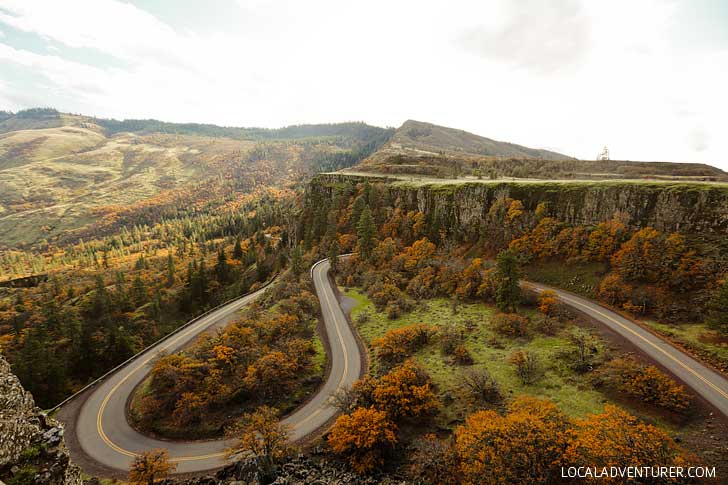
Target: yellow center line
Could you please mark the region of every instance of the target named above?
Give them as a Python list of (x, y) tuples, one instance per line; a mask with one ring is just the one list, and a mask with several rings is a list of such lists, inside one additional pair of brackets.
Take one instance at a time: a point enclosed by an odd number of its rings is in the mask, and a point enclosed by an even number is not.
[[(106, 434), (103, 428), (102, 419), (104, 411), (111, 397), (118, 389), (122, 385), (133, 375), (149, 363), (156, 355), (148, 358), (130, 372), (113, 387), (105, 397), (99, 409), (97, 416), (97, 430), (99, 435), (106, 444), (117, 452), (126, 456), (133, 457), (139, 456), (139, 454), (123, 448), (113, 442)], [(176, 462), (187, 461), (209, 458), (224, 456), (223, 452), (213, 454), (187, 457), (172, 458), (170, 461)], [(188, 336), (196, 330), (197, 326), (193, 326), (188, 330), (182, 333), (163, 346), (159, 351), (165, 350), (183, 338)]]
[[(99, 409), (97, 416), (97, 430), (99, 435), (106, 444), (117, 452), (126, 456), (133, 457), (139, 456), (139, 454), (125, 449), (111, 441), (104, 431), (102, 421), (103, 414), (108, 402), (117, 389), (133, 375), (148, 364), (155, 357), (153, 356), (148, 358), (130, 372), (113, 387), (105, 397)], [(341, 387), (348, 373), (349, 364), (348, 357), (340, 327), (334, 316), (334, 325), (342, 349), (344, 360), (344, 370), (337, 386), (337, 390)], [(187, 456), (172, 458), (169, 461), (176, 462), (180, 462), (222, 457), (226, 455), (225, 451), (205, 455)], [(165, 345), (160, 351), (165, 350), (181, 339), (194, 332), (197, 327), (191, 327), (189, 330), (182, 333)], [(319, 408), (295, 426), (299, 427), (313, 418), (323, 412), (324, 408)], [(324, 297), (330, 308), (333, 308), (328, 292), (324, 290)]]
[[(344, 359), (344, 370), (337, 386), (337, 391), (342, 385), (348, 372), (349, 363), (348, 360), (348, 355), (340, 329), (340, 327), (334, 316), (334, 326), (336, 330), (341, 347)], [(325, 410), (321, 407), (301, 421), (295, 427), (299, 427), (310, 420)], [(324, 297), (329, 308), (333, 308), (328, 292), (324, 290)]]
[[(563, 300), (587, 309), (599, 315), (620, 326), (620, 327), (634, 335), (678, 364), (717, 392), (726, 399), (728, 399), (728, 394), (719, 387), (701, 375), (696, 371), (668, 352), (653, 342), (609, 315), (602, 312), (563, 294), (558, 293), (558, 296)], [(525, 285), (538, 289), (535, 285), (528, 283)]]

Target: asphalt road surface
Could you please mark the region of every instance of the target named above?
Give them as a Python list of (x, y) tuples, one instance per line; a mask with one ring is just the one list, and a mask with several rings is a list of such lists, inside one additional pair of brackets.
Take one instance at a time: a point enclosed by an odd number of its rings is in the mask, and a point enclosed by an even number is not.
[(554, 291), (560, 300), (567, 305), (586, 314), (628, 340), (652, 359), (670, 371), (695, 392), (728, 418), (728, 379), (717, 372), (702, 364), (657, 336), (619, 314), (591, 301), (568, 292), (540, 284), (523, 281), (520, 286), (540, 292), (546, 290)]
[[(150, 371), (152, 362), (161, 351), (171, 353), (180, 350), (200, 333), (224, 326), (234, 319), (237, 311), (261, 295), (261, 290), (233, 302), (207, 315), (178, 334), (156, 345), (110, 376), (89, 393), (79, 412), (74, 431), (86, 457), (106, 467), (126, 471), (137, 454), (155, 448), (167, 449), (173, 461), (177, 463), (176, 473), (196, 472), (217, 468), (225, 464), (225, 451), (232, 443), (225, 440), (191, 441), (185, 442), (153, 439), (137, 432), (127, 423), (125, 410), (127, 401), (134, 389)], [(292, 440), (297, 440), (318, 430), (336, 414), (336, 409), (329, 406), (329, 396), (337, 390), (349, 386), (361, 376), (361, 356), (357, 341), (340, 307), (327, 276), (329, 261), (323, 260), (312, 267), (311, 274), (320, 303), (330, 349), (331, 370), (327, 380), (314, 397), (303, 406), (282, 421), (290, 427)]]

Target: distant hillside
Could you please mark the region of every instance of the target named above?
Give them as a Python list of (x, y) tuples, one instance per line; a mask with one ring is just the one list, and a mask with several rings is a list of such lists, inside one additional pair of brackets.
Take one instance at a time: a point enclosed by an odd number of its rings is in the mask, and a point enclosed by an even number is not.
[(83, 228), (93, 228), (100, 218), (119, 207), (133, 207), (137, 204), (158, 204), (184, 193), (201, 192), (201, 185), (214, 197), (224, 184), (227, 191), (247, 192), (261, 186), (298, 182), (314, 173), (350, 167), (369, 155), (387, 141), (393, 131), (360, 123), (350, 123), (294, 126), (278, 129), (220, 127), (215, 125), (167, 123), (155, 120), (111, 120), (61, 113), (51, 108), (37, 108), (14, 113), (0, 111), (0, 247), (31, 245), (44, 239), (51, 240), (67, 236)]
[(703, 164), (688, 163), (580, 160), (548, 150), (534, 149), (510, 143), (496, 141), (460, 130), (409, 120), (402, 125), (382, 147), (360, 163), (352, 170), (367, 172), (449, 178), (454, 177), (501, 178), (506, 177), (552, 179), (622, 179), (646, 178), (690, 180), (728, 181), (728, 174), (714, 167)]
[(412, 120), (408, 120), (396, 131), (390, 140), (389, 146), (405, 150), (410, 149), (418, 151), (429, 151), (435, 154), (443, 154), (470, 155), (492, 157), (536, 158), (548, 160), (558, 160), (572, 158), (565, 155), (546, 150), (529, 148), (512, 143), (497, 141), (460, 130)]

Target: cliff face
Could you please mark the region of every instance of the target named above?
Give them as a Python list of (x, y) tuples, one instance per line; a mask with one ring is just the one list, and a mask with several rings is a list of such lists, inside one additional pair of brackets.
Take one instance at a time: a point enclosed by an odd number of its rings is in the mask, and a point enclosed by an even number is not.
[[(728, 233), (728, 185), (689, 183), (623, 182), (614, 181), (594, 182), (455, 182), (429, 183), (422, 181), (407, 182), (390, 180), (381, 187), (382, 197), (403, 210), (417, 210), (437, 218), (464, 238), (477, 239), (481, 234), (482, 224), (492, 203), (499, 197), (509, 197), (521, 200), (527, 210), (534, 210), (539, 203), (546, 202), (553, 217), (570, 224), (593, 225), (608, 219), (618, 212), (622, 213), (628, 224), (634, 227), (650, 226), (665, 232), (678, 232), (712, 238), (721, 238)], [(368, 180), (373, 183), (384, 179), (375, 177), (361, 177), (343, 174), (324, 174), (315, 178), (309, 187), (308, 197), (333, 198), (335, 191)]]
[(61, 484), (73, 485), (82, 483), (80, 469), (71, 463), (68, 451), (63, 442), (63, 427), (60, 423), (44, 414), (36, 407), (31, 395), (24, 390), (16, 376), (11, 371), (10, 365), (0, 355), (0, 480), (10, 483)]

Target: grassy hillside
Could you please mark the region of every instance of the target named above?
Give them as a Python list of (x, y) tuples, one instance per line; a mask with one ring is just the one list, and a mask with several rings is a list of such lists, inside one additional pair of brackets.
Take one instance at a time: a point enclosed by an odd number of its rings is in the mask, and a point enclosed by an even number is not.
[(0, 247), (28, 247), (42, 241), (73, 238), (74, 231), (92, 230), (95, 223), (104, 217), (154, 199), (179, 199), (181, 194), (200, 193), (202, 186), (215, 197), (224, 196), (219, 187), (226, 185), (228, 191), (248, 191), (257, 187), (298, 181), (321, 170), (334, 170), (352, 165), (371, 153), (391, 135), (391, 131), (359, 123), (294, 126), (275, 130), (219, 127), (212, 125), (167, 123), (154, 120), (109, 120), (59, 113), (51, 109), (32, 109), (13, 114), (6, 111), (0, 119)]
[(436, 125), (412, 120), (407, 120), (394, 134), (389, 143), (389, 147), (398, 147), (423, 152), (428, 151), (434, 154), (451, 153), (481, 156), (494, 156), (540, 158), (550, 160), (566, 159), (571, 157), (546, 150), (530, 148), (506, 142), (497, 141), (461, 130)]
[(613, 179), (636, 178), (688, 180), (728, 181), (728, 174), (716, 168), (703, 164), (687, 163), (579, 160), (554, 152), (528, 148), (505, 142), (499, 142), (463, 131), (410, 120), (406, 122), (399, 128), (385, 145), (357, 166), (355, 170), (395, 175), (415, 175), (433, 177), (463, 177), (496, 179), (506, 177), (550, 179)]

